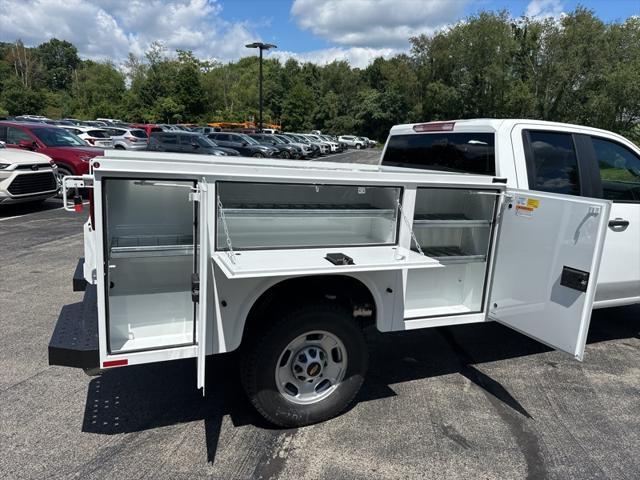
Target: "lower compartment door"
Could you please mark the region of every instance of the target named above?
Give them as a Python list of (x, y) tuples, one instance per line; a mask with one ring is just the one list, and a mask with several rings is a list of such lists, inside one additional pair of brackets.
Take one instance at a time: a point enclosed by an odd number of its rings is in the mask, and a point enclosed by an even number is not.
[(500, 221), (500, 228), (491, 283), (489, 317), (553, 348), (569, 353), (581, 361), (583, 357), (610, 207), (609, 201), (519, 190), (508, 190)]

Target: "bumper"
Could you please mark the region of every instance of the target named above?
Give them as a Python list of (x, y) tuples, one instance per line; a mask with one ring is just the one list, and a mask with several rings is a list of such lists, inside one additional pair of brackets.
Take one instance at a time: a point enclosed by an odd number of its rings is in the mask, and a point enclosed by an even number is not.
[(97, 294), (96, 286), (77, 280), (78, 272), (82, 272), (83, 259), (80, 259), (73, 281), (74, 289), (85, 288), (85, 294), (82, 302), (67, 305), (62, 308), (54, 329), (48, 348), (49, 365), (55, 365), (89, 369), (97, 369), (99, 365)]

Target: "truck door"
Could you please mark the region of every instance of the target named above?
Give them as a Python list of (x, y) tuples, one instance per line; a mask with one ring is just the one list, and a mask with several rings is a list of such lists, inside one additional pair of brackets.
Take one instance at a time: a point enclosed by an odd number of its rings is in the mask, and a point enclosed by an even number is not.
[(508, 191), (502, 209), (492, 277), (489, 310), (488, 314), (490, 318), (556, 349), (569, 353), (581, 361), (583, 357), (607, 223), (609, 218), (610, 202), (600, 200), (513, 189)]
[[(194, 239), (197, 243), (194, 255), (194, 273), (192, 277), (192, 296), (195, 306), (197, 354), (197, 388), (201, 388), (204, 396), (205, 392), (205, 368), (207, 340), (207, 297), (208, 269), (210, 258), (209, 252), (208, 221), (208, 193), (209, 185), (203, 180), (198, 183), (198, 187), (194, 198), (197, 208)], [(212, 190), (216, 187), (212, 185)]]

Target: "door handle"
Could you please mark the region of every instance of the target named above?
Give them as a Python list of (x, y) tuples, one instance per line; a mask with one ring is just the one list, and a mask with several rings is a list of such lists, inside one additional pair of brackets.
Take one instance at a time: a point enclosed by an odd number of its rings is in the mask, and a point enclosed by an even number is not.
[(608, 222), (608, 226), (612, 228), (628, 227), (629, 223), (629, 221), (621, 218), (617, 218)]

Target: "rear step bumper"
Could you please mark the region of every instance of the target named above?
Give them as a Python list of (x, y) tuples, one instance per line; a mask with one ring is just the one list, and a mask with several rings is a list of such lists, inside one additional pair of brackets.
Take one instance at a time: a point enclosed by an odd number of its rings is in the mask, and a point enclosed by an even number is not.
[(49, 365), (55, 365), (81, 368), (86, 369), (99, 369), (98, 331), (97, 296), (96, 285), (86, 285), (84, 298), (82, 302), (64, 306), (59, 316), (48, 347)]

